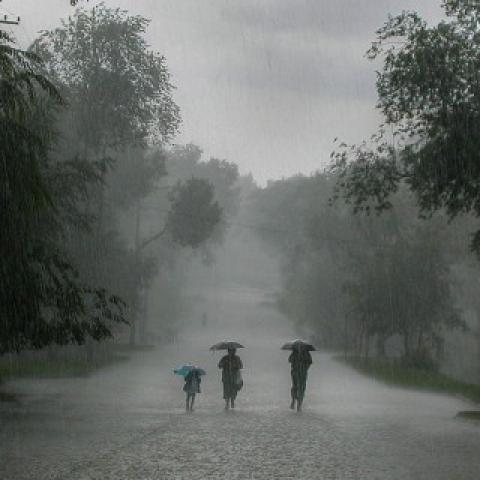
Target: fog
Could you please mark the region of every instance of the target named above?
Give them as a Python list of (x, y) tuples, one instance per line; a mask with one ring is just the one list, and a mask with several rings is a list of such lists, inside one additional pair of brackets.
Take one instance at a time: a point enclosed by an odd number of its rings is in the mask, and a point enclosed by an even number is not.
[(477, 479), (479, 470), (480, 334), (479, 269), (480, 239), (478, 35), (480, 6), (464, 1), (339, 1), (247, 0), (242, 2), (45, 0), (0, 0), (0, 415), (0, 479), (80, 479)]

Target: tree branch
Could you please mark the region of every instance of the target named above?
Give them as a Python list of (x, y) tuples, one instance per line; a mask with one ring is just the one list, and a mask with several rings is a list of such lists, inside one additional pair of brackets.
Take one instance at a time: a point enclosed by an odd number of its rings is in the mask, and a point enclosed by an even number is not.
[(166, 225), (160, 232), (145, 240), (139, 245), (138, 249), (141, 250), (142, 250), (151, 243), (160, 238), (165, 234), (167, 230)]

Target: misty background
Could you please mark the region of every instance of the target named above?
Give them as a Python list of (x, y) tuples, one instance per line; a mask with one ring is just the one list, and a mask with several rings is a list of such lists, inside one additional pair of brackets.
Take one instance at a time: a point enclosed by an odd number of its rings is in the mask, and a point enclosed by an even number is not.
[[(174, 141), (181, 144), (190, 142), (201, 146), (207, 156), (225, 158), (239, 165), (242, 174), (252, 173), (259, 184), (264, 185), (266, 181), (300, 173), (309, 174), (328, 165), (334, 138), (339, 137), (348, 142), (358, 142), (373, 133), (380, 120), (376, 111), (375, 66), (364, 57), (375, 32), (384, 23), (388, 14), (396, 15), (403, 10), (416, 10), (429, 21), (434, 22), (442, 17), (439, 1), (347, 0), (333, 3), (327, 0), (293, 2), (280, 0), (230, 2), (226, 1), (200, 2), (193, 0), (182, 1), (146, 0), (135, 2), (133, 12), (130, 0), (108, 0), (106, 5), (125, 9), (152, 20), (145, 36), (152, 48), (165, 55), (176, 88), (175, 99), (182, 111), (183, 120), (179, 135)], [(61, 0), (45, 0), (41, 3), (34, 0), (3, 0), (1, 9), (22, 17), (21, 25), (11, 30), (23, 46), (28, 46), (40, 30), (55, 28), (71, 11), (69, 4)]]
[[(478, 8), (458, 2), (284, 0), (246, 1), (80, 1), (74, 8), (68, 0), (1, 0), (0, 16), (20, 17), (20, 24), (0, 24), (1, 187), (0, 296), (0, 408), (5, 478), (136, 478), (162, 474), (199, 478), (249, 478), (254, 474), (291, 478), (433, 478), (476, 478), (478, 425), (463, 419), (477, 417), (480, 398), (479, 201), (477, 170), (477, 51)], [(223, 338), (244, 342), (245, 388), (239, 395), (239, 410), (230, 418), (219, 415), (218, 359), (208, 348)], [(279, 346), (298, 336), (317, 346), (309, 381), (304, 418), (289, 411), (290, 382), (288, 358)], [(183, 416), (183, 394), (172, 369), (190, 361), (208, 370), (194, 417)]]

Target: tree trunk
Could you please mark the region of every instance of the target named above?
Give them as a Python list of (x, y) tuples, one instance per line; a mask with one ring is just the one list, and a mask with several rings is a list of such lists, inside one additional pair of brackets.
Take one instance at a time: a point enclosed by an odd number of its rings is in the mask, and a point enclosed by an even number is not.
[(382, 334), (378, 334), (377, 336), (376, 347), (376, 353), (379, 358), (385, 358), (386, 356), (386, 351), (385, 346), (386, 340), (386, 336)]
[(405, 358), (410, 358), (411, 356), (410, 340), (410, 336), (408, 331), (405, 331), (403, 336), (404, 350), (404, 354)]
[(370, 344), (370, 337), (368, 333), (366, 331), (364, 336), (365, 340), (365, 359), (367, 359), (369, 358)]
[[(135, 287), (140, 293), (140, 285), (141, 281), (140, 276), (140, 203), (138, 200), (136, 207), (135, 232), (135, 272), (136, 278)], [(137, 303), (132, 310), (132, 315), (130, 329), (130, 338), (129, 342), (131, 346), (134, 346), (136, 342), (136, 324), (139, 318), (138, 311), (140, 307), (141, 301), (139, 294)]]
[(148, 293), (147, 289), (143, 289), (141, 297), (141, 306), (142, 304), (140, 315), (140, 324), (139, 322), (140, 330), (140, 340), (142, 344), (146, 344), (148, 340), (147, 341), (148, 318)]
[(134, 346), (136, 343), (136, 328), (135, 319), (132, 319), (130, 326), (129, 344), (130, 346)]

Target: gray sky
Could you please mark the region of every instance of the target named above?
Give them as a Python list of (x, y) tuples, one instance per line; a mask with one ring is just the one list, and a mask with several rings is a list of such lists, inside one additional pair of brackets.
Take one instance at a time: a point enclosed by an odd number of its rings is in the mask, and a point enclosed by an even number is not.
[[(152, 47), (165, 55), (177, 89), (175, 97), (182, 111), (183, 123), (177, 143), (193, 142), (202, 147), (206, 154), (237, 162), (243, 173), (252, 172), (258, 182), (263, 183), (268, 179), (315, 171), (328, 163), (335, 136), (347, 141), (359, 141), (371, 134), (380, 120), (374, 108), (376, 102), (374, 65), (364, 58), (364, 53), (373, 39), (375, 30), (383, 24), (389, 13), (398, 13), (404, 9), (415, 9), (431, 21), (440, 18), (440, 0), (106, 0), (106, 4), (124, 8), (133, 14), (142, 14), (152, 20), (147, 36)], [(67, 0), (3, 0), (0, 4), (0, 14), (9, 12), (22, 16), (22, 25), (11, 29), (22, 43), (30, 42), (39, 30), (53, 28), (72, 11)], [(91, 0), (87, 7), (98, 2)]]

